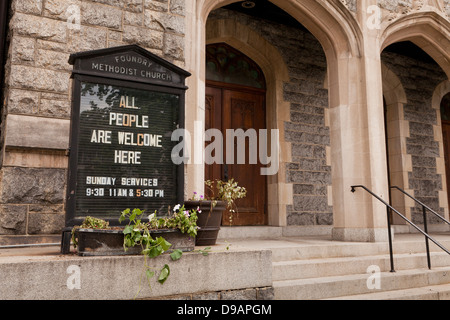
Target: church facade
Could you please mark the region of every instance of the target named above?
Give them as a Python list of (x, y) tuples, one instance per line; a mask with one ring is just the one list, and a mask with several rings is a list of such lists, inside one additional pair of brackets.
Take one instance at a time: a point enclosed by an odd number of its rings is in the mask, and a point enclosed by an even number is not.
[[(70, 56), (77, 53), (135, 44), (191, 74), (186, 80), (185, 113), (184, 127), (193, 136), (191, 157), (184, 165), (184, 199), (205, 192), (204, 180), (233, 178), (248, 189), (248, 196), (240, 205), (240, 213), (232, 223), (236, 226), (281, 227), (285, 235), (328, 234), (335, 240), (377, 242), (387, 240), (387, 207), (362, 189), (351, 192), (353, 186), (364, 186), (418, 225), (423, 223), (422, 208), (392, 186), (401, 188), (449, 220), (450, 143), (450, 2), (446, 0), (270, 0), (239, 1), (227, 0), (57, 0), (45, 1), (13, 0), (3, 2), (1, 10), (2, 85), (0, 181), (0, 237), (59, 235), (65, 226), (72, 113), (74, 97)], [(195, 153), (199, 143), (203, 149), (202, 131), (217, 128), (221, 133), (234, 129), (276, 132), (271, 141), (269, 162), (259, 157), (257, 163), (250, 162), (251, 152), (239, 165), (234, 162), (209, 163)], [(409, 232), (409, 228), (401, 218), (393, 214), (390, 218), (397, 232)], [(449, 227), (430, 217), (431, 230), (447, 231)], [(263, 174), (261, 168), (276, 168)]]

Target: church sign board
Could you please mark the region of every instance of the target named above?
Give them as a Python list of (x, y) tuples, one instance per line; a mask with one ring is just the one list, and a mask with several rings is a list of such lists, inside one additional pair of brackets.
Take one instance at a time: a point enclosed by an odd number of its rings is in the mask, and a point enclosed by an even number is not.
[(178, 67), (158, 57), (138, 46), (133, 45), (72, 54), (69, 61), (73, 66), (73, 94), (69, 167), (66, 218), (66, 228), (82, 223), (86, 215), (110, 221), (110, 225), (117, 225), (120, 212), (128, 208), (140, 208), (150, 214), (156, 211), (161, 215), (165, 215), (169, 207), (182, 202), (184, 191), (184, 166), (174, 164), (171, 159), (171, 152), (176, 142), (171, 141), (172, 132), (176, 129), (184, 127), (185, 99), (185, 80), (190, 74)]

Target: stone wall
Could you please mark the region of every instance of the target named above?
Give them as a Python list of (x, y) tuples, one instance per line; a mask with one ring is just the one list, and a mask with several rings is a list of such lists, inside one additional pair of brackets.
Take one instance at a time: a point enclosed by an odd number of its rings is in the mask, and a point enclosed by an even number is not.
[(68, 62), (71, 53), (129, 44), (137, 44), (179, 66), (184, 67), (185, 0), (94, 0), (90, 1), (72, 0), (13, 0), (9, 30), (9, 50), (6, 68), (5, 105), (2, 111), (1, 146), (4, 153), (0, 175), (0, 235), (48, 234), (59, 233), (64, 225), (64, 205), (67, 169), (67, 159), (66, 150), (69, 144), (69, 132), (71, 105), (71, 67)]
[[(432, 106), (433, 93), (439, 84), (446, 79), (445, 74), (436, 63), (428, 63), (394, 53), (383, 51), (382, 60), (385, 65), (398, 76), (405, 91), (407, 102), (403, 108), (403, 118), (409, 125), (406, 141), (406, 153), (412, 157), (412, 170), (408, 175), (409, 184), (405, 187), (414, 191), (414, 196), (444, 216), (444, 209), (440, 207), (439, 194), (443, 189), (443, 183), (445, 176), (438, 169), (437, 159), (442, 157), (439, 133), (441, 129), (439, 110)], [(422, 207), (416, 205), (411, 211), (413, 223), (423, 223)], [(429, 221), (433, 223), (441, 222), (430, 214)]]
[(322, 47), (314, 36), (305, 30), (281, 25), (277, 23), (222, 9), (214, 10), (207, 19), (217, 19), (224, 18), (235, 19), (241, 24), (249, 27), (263, 37), (279, 51), (289, 71), (290, 81), (284, 84), (284, 100), (290, 103), (290, 109), (291, 121), (285, 123), (284, 133), (286, 141), (292, 143), (292, 163), (286, 163), (286, 181), (294, 185), (293, 205), (287, 207), (287, 222), (289, 226), (333, 225), (333, 219), (332, 209), (328, 201), (329, 186), (331, 186), (331, 168), (326, 159), (330, 144), (330, 133), (326, 115), (328, 106), (328, 90), (324, 88), (327, 69), (327, 63)]
[(274, 287), (264, 287), (262, 288), (251, 288), (236, 290), (230, 290), (213, 292), (195, 293), (189, 294), (160, 297), (153, 299), (148, 299), (151, 300), (193, 300), (197, 301), (202, 300), (225, 300), (229, 301), (248, 300), (259, 301), (274, 300)]

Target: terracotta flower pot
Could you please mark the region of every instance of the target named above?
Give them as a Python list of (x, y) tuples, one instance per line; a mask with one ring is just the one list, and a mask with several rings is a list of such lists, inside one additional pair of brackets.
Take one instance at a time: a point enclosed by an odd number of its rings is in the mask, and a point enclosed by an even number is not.
[(216, 206), (213, 205), (213, 201), (204, 201), (185, 201), (184, 204), (186, 210), (196, 209), (198, 208), (202, 211), (198, 215), (197, 227), (198, 225), (199, 229), (197, 232), (196, 243), (194, 243), (198, 246), (206, 246), (215, 245), (217, 240), (218, 235), (222, 221), (222, 217), (223, 213), (226, 209), (226, 202), (222, 201), (217, 201)]

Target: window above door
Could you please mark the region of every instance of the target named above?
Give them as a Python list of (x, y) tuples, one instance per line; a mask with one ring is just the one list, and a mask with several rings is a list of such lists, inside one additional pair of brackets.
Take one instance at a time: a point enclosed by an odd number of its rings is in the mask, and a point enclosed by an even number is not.
[(206, 78), (207, 80), (246, 86), (261, 89), (266, 89), (265, 79), (262, 71), (257, 64), (248, 57), (239, 51), (224, 43), (209, 44), (206, 49)]

